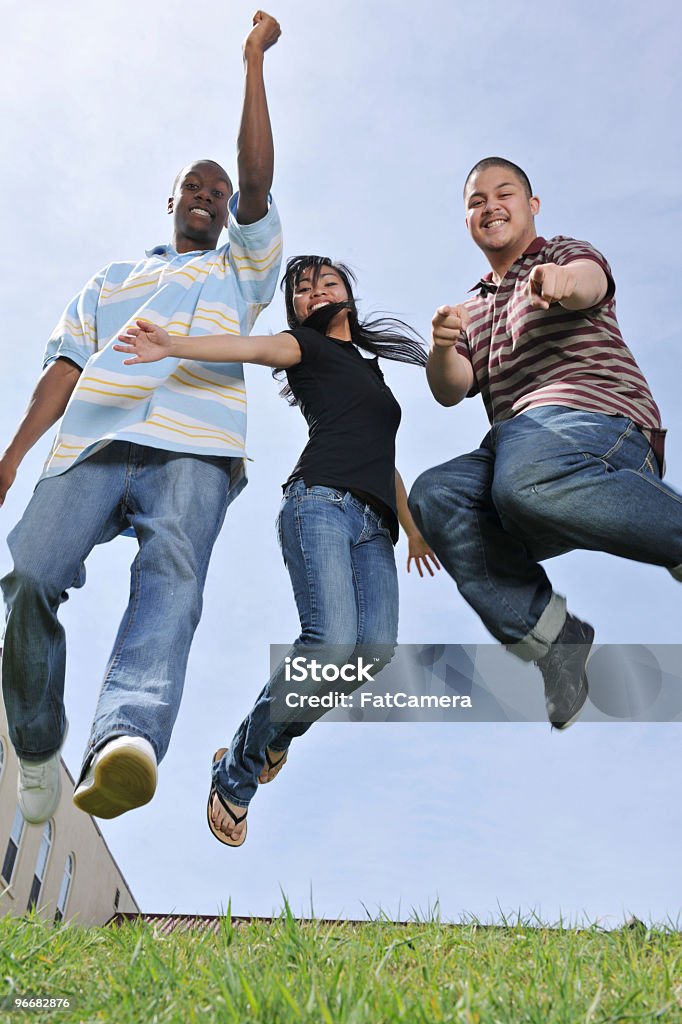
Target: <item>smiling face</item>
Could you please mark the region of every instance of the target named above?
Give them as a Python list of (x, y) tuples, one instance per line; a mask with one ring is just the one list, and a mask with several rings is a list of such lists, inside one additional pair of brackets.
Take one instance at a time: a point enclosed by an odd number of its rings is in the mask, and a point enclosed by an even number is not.
[(228, 220), (228, 203), (233, 191), (230, 180), (223, 168), (211, 161), (198, 161), (184, 168), (176, 179), (173, 196), (168, 200), (168, 211), (174, 218), (173, 244), (178, 252), (215, 249), (222, 230)]
[(516, 174), (505, 166), (491, 166), (472, 175), (467, 183), (465, 195), (466, 225), (474, 241), (486, 255), (495, 270), (506, 264), (505, 269), (524, 252), (536, 236), (534, 219), (540, 208), (540, 201), (536, 196), (529, 196), (527, 187)]
[[(349, 298), (348, 290), (340, 274), (332, 266), (310, 266), (302, 271), (294, 286), (293, 293), (293, 306), (296, 317), (299, 323), (304, 322), (311, 313), (325, 305), (347, 302)], [(348, 310), (344, 310), (338, 315), (347, 320)]]
[(355, 281), (354, 273), (344, 264), (333, 261), (325, 255), (296, 255), (288, 259), (285, 273), (280, 284), (284, 292), (287, 323), (290, 328), (295, 328), (310, 320), (308, 326), (338, 340), (351, 340), (353, 331), (357, 325), (357, 311), (353, 289)]

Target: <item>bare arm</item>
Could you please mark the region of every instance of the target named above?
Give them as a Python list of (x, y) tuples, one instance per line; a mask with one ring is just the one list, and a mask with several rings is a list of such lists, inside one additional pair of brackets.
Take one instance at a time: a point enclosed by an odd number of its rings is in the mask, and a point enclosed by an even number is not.
[(442, 306), (437, 309), (432, 321), (432, 344), (427, 363), (426, 372), (429, 385), (433, 395), (440, 404), (447, 406), (458, 404), (468, 393), (474, 383), (473, 370), (469, 361), (457, 352), (456, 344), (469, 322), (469, 313), (463, 305), (453, 306)]
[(213, 362), (240, 362), (286, 369), (301, 362), (301, 350), (294, 337), (289, 333), (261, 336), (219, 335), (191, 337), (172, 335), (160, 327), (144, 320), (136, 320), (137, 326), (128, 328), (126, 333), (119, 334), (119, 343), (113, 346), (115, 350), (131, 354), (132, 358), (124, 360), (125, 365), (153, 362), (168, 357)]
[(80, 375), (80, 370), (73, 362), (60, 357), (43, 372), (34, 390), (25, 413), (12, 440), (0, 458), (0, 507), (4, 502), (7, 492), (14, 481), (19, 465), (27, 453), (45, 432), (62, 416)]
[(245, 70), (245, 93), (237, 145), (237, 156), (239, 196), (236, 211), (236, 218), (239, 223), (248, 224), (261, 219), (267, 213), (269, 192), (272, 184), (274, 169), (274, 149), (263, 74), (264, 55), (266, 50), (276, 42), (281, 32), (278, 22), (264, 11), (258, 11), (254, 16), (252, 29), (244, 43), (243, 50)]
[(552, 303), (558, 303), (565, 308), (571, 310), (587, 309), (597, 305), (604, 299), (608, 288), (608, 280), (605, 272), (594, 259), (577, 260), (562, 266), (552, 263), (535, 266), (529, 276), (527, 291), (531, 304), (536, 308), (548, 310)]
[(409, 509), (406, 489), (400, 474), (396, 468), (395, 475), (396, 497), (396, 505), (399, 522), (406, 535), (408, 542), (408, 548), (407, 571), (410, 572), (411, 562), (414, 562), (420, 577), (423, 577), (422, 565), (432, 577), (434, 573), (429, 560), (433, 562), (435, 569), (440, 570), (440, 565), (434, 553), (421, 534), (415, 522)]

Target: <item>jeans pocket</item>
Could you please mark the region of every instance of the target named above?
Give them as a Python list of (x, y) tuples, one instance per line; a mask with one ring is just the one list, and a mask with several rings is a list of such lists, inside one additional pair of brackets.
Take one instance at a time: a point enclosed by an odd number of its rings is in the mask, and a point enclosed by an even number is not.
[(651, 447), (649, 447), (645, 458), (637, 471), (639, 473), (643, 475), (650, 475), (660, 479), (660, 474), (657, 459)]
[(299, 495), (300, 500), (308, 500), (325, 501), (337, 505), (341, 505), (347, 493), (348, 492), (324, 485), (315, 485), (307, 487), (304, 493)]
[(615, 456), (634, 432), (637, 432), (637, 428), (633, 421), (627, 417), (614, 417), (614, 420), (619, 420), (623, 427), (620, 433), (612, 443), (606, 452), (599, 457), (607, 462)]
[(614, 470), (628, 469), (644, 474), (659, 475), (655, 455), (648, 440), (632, 419), (623, 417), (622, 421), (626, 426), (605, 454), (600, 459)]
[(393, 543), (393, 537), (390, 529), (384, 523), (382, 518), (377, 525), (377, 529), (380, 534), (385, 537)]
[(364, 509), (368, 520), (374, 524), (374, 528), (379, 535), (391, 539), (391, 532), (387, 520), (386, 514), (377, 510), (370, 508)]

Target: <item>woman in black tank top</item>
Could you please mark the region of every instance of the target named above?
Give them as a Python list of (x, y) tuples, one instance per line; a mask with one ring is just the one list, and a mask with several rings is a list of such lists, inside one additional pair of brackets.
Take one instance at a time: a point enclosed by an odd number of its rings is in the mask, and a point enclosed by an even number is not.
[(405, 489), (395, 467), (395, 440), (401, 409), (384, 380), (377, 356), (425, 366), (426, 355), (417, 335), (401, 320), (359, 320), (349, 269), (322, 256), (302, 256), (289, 261), (283, 282), (289, 329), (273, 336), (220, 336), (180, 338), (142, 320), (122, 338), (118, 349), (135, 355), (128, 362), (143, 362), (170, 356), (206, 361), (258, 363), (276, 368), (276, 375), (288, 377), (282, 394), (300, 407), (309, 427), (309, 441), (286, 482), (278, 522), (278, 535), (301, 619), (301, 634), (271, 677), (229, 745), (214, 754), (207, 814), (210, 830), (224, 845), (241, 846), (246, 836), (246, 810), (259, 782), (271, 782), (285, 763), (290, 743), (331, 706), (352, 706), (352, 692), (390, 660), (398, 635), (398, 587), (393, 549), (401, 522), (408, 536), (408, 571), (413, 560), (421, 576), (440, 565), (419, 533), (408, 510)]

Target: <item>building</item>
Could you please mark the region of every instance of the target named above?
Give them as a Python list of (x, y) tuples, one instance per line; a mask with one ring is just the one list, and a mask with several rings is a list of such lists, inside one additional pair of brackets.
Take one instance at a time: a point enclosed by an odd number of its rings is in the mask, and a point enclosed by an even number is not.
[(71, 802), (74, 781), (62, 759), (62, 797), (54, 817), (43, 825), (27, 825), (17, 806), (18, 761), (9, 740), (4, 704), (0, 699), (0, 913), (21, 916), (34, 907), (43, 919), (86, 925), (103, 925), (116, 913), (139, 913), (139, 908), (94, 819), (78, 810)]

